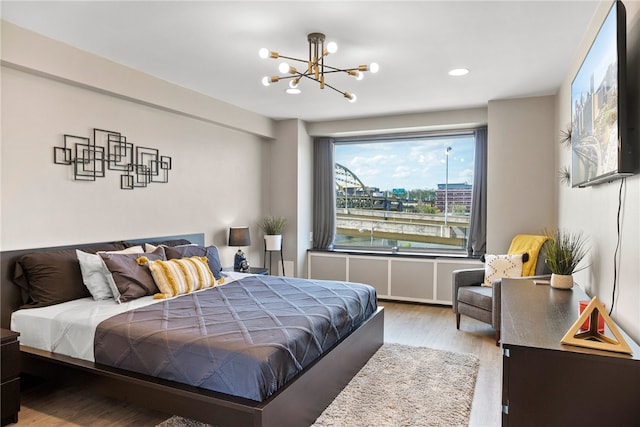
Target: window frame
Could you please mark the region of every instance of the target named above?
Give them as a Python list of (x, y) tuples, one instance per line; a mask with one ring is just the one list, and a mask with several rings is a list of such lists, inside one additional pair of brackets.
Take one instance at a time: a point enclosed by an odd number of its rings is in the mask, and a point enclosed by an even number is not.
[[(476, 128), (459, 128), (448, 130), (406, 133), (397, 133), (381, 135), (353, 135), (334, 139), (334, 150), (341, 145), (386, 142), (418, 140), (427, 138), (434, 141), (454, 137), (473, 137), (473, 162), (475, 166), (476, 156)], [(345, 245), (334, 242), (339, 233), (336, 226), (333, 248), (335, 251), (379, 254), (398, 253), (405, 255), (435, 256), (442, 255), (452, 257), (467, 257), (467, 239), (468, 233), (465, 233), (464, 244), (458, 248), (435, 247), (421, 248), (405, 248), (394, 246), (386, 246), (374, 247), (367, 245)], [(333, 221), (338, 221), (337, 203)], [(333, 191), (336, 192), (336, 178), (334, 175), (333, 186)], [(334, 174), (337, 161), (334, 153)], [(467, 231), (470, 226), (470, 220), (466, 226)], [(471, 184), (473, 192), (473, 183), (475, 179), (472, 179)], [(473, 166), (474, 176), (477, 170)], [(472, 211), (469, 211), (469, 219)]]

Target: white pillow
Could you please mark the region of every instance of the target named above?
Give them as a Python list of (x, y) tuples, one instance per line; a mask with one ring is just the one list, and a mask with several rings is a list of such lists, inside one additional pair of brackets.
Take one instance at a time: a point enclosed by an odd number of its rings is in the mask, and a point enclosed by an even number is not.
[(156, 250), (158, 246), (149, 244), (150, 243), (145, 243), (144, 246), (145, 244), (144, 252), (149, 253), (150, 253)]
[(504, 278), (513, 278), (522, 276), (522, 254), (517, 254), (513, 255), (485, 255), (485, 278), (482, 286), (492, 287), (492, 281)]
[[(80, 250), (76, 250), (77, 257), (80, 264), (84, 284), (95, 300), (103, 300), (115, 297), (108, 282), (107, 277), (110, 273), (101, 257), (97, 254), (88, 253)], [(115, 251), (109, 251), (106, 253), (115, 253), (119, 254), (134, 253), (144, 253), (142, 246), (134, 246), (123, 250)]]

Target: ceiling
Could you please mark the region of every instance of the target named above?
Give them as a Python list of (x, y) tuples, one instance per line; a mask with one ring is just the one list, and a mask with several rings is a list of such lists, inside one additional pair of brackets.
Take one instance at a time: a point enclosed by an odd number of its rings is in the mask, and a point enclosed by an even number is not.
[[(290, 1), (88, 1), (27, 1), (15, 2), (2, 0), (1, 6), (2, 19), (149, 74), (274, 119), (293, 118), (316, 121), (406, 113), (437, 111), (486, 106), (489, 100), (554, 94), (566, 75), (598, 5), (597, 1)], [(326, 64), (343, 68), (374, 62), (380, 65), (379, 73), (366, 75), (362, 81), (335, 74), (327, 76), (327, 81), (341, 90), (356, 93), (358, 102), (350, 103), (338, 93), (326, 88), (322, 91), (312, 81), (302, 81), (300, 95), (286, 95), (287, 81), (266, 87), (261, 84), (262, 76), (278, 74), (278, 60), (258, 58), (258, 49), (266, 47), (283, 55), (304, 58), (308, 55), (307, 33), (324, 32), (328, 41), (336, 41), (340, 49), (326, 59)], [(457, 67), (469, 68), (471, 73), (462, 77), (450, 77), (446, 72)]]

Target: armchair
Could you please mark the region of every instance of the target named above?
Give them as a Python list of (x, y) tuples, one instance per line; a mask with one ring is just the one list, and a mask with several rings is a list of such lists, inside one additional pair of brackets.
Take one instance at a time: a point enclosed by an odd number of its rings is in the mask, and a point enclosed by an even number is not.
[[(494, 280), (491, 287), (481, 285), (485, 279), (485, 268), (479, 268), (456, 270), (452, 272), (452, 307), (456, 317), (456, 329), (460, 329), (461, 314), (491, 325), (496, 332), (496, 345), (499, 345), (500, 337), (501, 305), (500, 291), (501, 287), (501, 279)], [(546, 264), (542, 248), (546, 244), (546, 240), (542, 240), (542, 244), (537, 249), (537, 256), (533, 275), (526, 276), (526, 278), (537, 278), (548, 277), (551, 273)], [(515, 237), (509, 253), (523, 253), (513, 251)], [(528, 255), (526, 252), (523, 256), (523, 262), (527, 262)], [(532, 236), (541, 239), (544, 236)]]

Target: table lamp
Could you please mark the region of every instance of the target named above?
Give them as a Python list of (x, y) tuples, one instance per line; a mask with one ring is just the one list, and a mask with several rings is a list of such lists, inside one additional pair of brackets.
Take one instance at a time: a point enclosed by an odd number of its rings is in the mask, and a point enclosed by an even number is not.
[[(250, 232), (249, 227), (231, 227), (229, 231), (229, 246), (233, 246), (242, 247), (251, 245)], [(243, 253), (242, 249), (238, 249), (234, 258), (234, 271), (247, 272), (249, 271), (249, 266), (244, 253)]]

